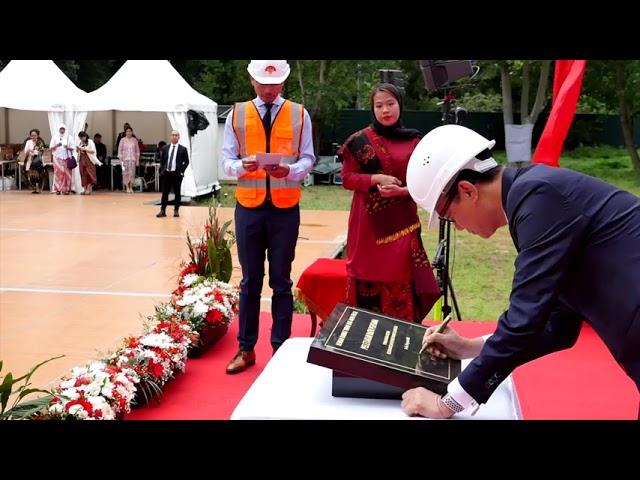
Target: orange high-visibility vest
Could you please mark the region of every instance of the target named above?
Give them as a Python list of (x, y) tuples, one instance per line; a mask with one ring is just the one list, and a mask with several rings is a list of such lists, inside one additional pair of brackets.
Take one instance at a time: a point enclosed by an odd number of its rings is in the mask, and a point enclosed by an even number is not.
[[(272, 123), (270, 138), (270, 153), (283, 154), (282, 162), (289, 164), (295, 163), (298, 159), (301, 140), (304, 114), (304, 107), (300, 104), (285, 100)], [(266, 133), (256, 105), (251, 101), (234, 104), (233, 116), (233, 128), (238, 141), (240, 159), (258, 153), (266, 153)], [(253, 172), (249, 172), (239, 177), (235, 195), (238, 202), (244, 207), (253, 208), (260, 206), (266, 199), (266, 171), (260, 168)], [(270, 182), (271, 200), (274, 206), (281, 208), (289, 208), (298, 204), (301, 194), (300, 182), (271, 177)]]

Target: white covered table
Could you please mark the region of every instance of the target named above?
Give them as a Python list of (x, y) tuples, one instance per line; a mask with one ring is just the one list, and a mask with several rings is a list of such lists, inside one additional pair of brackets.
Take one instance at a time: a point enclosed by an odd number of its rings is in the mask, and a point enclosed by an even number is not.
[[(291, 338), (282, 345), (236, 407), (231, 416), (231, 420), (276, 419), (287, 419), (402, 420), (421, 419), (417, 417), (409, 417), (402, 411), (399, 400), (332, 397), (332, 373), (330, 369), (307, 363), (306, 360), (313, 338)], [(496, 390), (489, 401), (480, 407), (475, 416), (471, 416), (471, 410), (454, 415), (453, 419), (500, 419), (511, 420), (522, 419), (520, 407), (512, 377), (508, 376)], [(469, 361), (462, 361), (462, 368), (466, 366)]]

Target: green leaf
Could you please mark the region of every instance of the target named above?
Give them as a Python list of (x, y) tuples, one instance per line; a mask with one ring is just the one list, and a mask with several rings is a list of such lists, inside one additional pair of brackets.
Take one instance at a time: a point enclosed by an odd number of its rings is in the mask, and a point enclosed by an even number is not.
[(25, 397), (30, 394), (35, 393), (41, 393), (50, 394), (52, 393), (48, 390), (41, 389), (35, 388), (32, 388), (28, 389), (24, 389), (20, 394), (18, 398), (18, 400), (19, 400)]
[(217, 278), (220, 272), (220, 259), (218, 254), (218, 250), (212, 239), (208, 239), (208, 249), (209, 269), (209, 273)]
[(3, 362), (4, 361), (0, 360), (0, 373), (2, 370)]
[(0, 388), (0, 403), (1, 407), (0, 412), (4, 412), (11, 392), (11, 387), (14, 383), (12, 375), (10, 371), (5, 377), (3, 382)]
[(225, 242), (225, 237), (224, 239), (227, 230), (231, 223), (231, 219), (230, 221), (225, 222), (221, 228), (220, 231), (219, 243), (218, 247), (220, 247), (224, 246)]
[(37, 413), (44, 408), (48, 406), (55, 396), (50, 394), (30, 401), (24, 402), (14, 407), (3, 414), (0, 418), (13, 419), (26, 419)]
[(220, 266), (219, 268), (220, 274), (219, 280), (228, 283), (230, 280), (232, 273), (232, 259), (230, 249), (226, 247), (222, 249), (220, 257), (221, 257)]

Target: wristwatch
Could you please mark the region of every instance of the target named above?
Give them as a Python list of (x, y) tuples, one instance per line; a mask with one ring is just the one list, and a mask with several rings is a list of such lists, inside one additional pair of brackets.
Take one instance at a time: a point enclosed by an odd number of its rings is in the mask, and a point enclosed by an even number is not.
[(441, 402), (448, 408), (455, 413), (459, 413), (463, 411), (464, 407), (457, 402), (447, 393), (447, 394), (442, 397), (441, 398)]

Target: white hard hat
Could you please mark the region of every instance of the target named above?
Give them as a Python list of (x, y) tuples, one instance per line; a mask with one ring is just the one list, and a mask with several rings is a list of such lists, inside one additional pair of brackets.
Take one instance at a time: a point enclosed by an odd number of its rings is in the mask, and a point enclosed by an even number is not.
[(495, 146), (495, 140), (489, 140), (470, 129), (459, 125), (450, 124), (438, 127), (424, 136), (414, 150), (410, 158), (407, 171), (407, 185), (410, 195), (416, 203), (430, 213), (429, 221), (427, 225), (428, 229), (432, 228), (438, 216), (435, 207), (441, 195), (447, 191), (451, 183), (461, 170), (468, 169), (484, 172), (498, 165), (496, 161), (492, 158), (481, 160), (475, 157), (480, 153)]
[(247, 68), (247, 70), (254, 80), (262, 84), (281, 84), (286, 80), (290, 73), (290, 67), (286, 60), (251, 60)]

